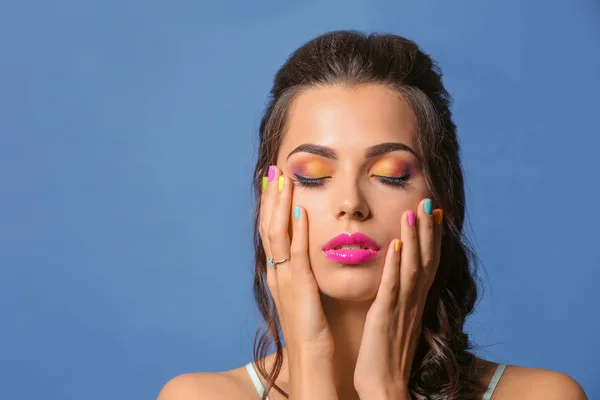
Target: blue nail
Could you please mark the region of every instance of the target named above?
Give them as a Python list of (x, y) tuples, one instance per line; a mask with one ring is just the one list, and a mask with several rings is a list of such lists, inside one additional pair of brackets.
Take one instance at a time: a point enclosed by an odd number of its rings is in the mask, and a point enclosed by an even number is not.
[(431, 215), (432, 213), (432, 201), (429, 199), (427, 199), (424, 203), (424, 209), (427, 215)]
[(295, 219), (299, 219), (300, 217), (300, 207), (298, 206), (294, 206), (294, 215)]

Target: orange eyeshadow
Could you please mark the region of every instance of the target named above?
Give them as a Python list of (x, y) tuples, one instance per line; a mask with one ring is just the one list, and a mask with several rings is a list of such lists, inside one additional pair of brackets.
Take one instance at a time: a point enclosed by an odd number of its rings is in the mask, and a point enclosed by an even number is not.
[(322, 162), (316, 161), (310, 161), (294, 165), (291, 169), (293, 173), (300, 175), (304, 177), (315, 178), (319, 178), (327, 176), (331, 176), (334, 172), (327, 165)]
[(371, 170), (374, 175), (400, 177), (409, 174), (411, 170), (411, 163), (407, 161), (391, 158), (386, 158), (376, 162), (376, 163)]

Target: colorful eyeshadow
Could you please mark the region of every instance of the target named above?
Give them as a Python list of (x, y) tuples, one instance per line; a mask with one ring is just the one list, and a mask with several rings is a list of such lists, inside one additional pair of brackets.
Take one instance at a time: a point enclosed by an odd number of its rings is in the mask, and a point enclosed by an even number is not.
[(308, 161), (310, 162), (300, 163), (292, 167), (292, 172), (301, 176), (309, 178), (319, 178), (327, 176), (331, 176), (333, 174), (332, 170), (328, 166), (321, 162), (317, 161)]
[(411, 166), (410, 162), (389, 157), (378, 161), (377, 161), (371, 170), (372, 174), (380, 176), (384, 176), (399, 177), (409, 175), (411, 171)]

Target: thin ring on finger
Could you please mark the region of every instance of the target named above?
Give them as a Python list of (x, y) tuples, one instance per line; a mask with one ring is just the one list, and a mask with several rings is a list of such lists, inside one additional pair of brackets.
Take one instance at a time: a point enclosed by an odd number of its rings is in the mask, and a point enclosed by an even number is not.
[(269, 258), (267, 260), (267, 265), (269, 268), (276, 269), (277, 265), (284, 263), (290, 260), (291, 258), (291, 256), (288, 257), (280, 261), (274, 261), (273, 259)]

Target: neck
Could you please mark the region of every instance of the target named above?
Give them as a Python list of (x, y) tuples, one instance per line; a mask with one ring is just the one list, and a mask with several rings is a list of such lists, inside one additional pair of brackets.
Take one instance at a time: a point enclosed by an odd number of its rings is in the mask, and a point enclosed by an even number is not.
[[(334, 357), (335, 383), (339, 399), (358, 400), (359, 398), (354, 386), (353, 378), (367, 313), (373, 300), (361, 302), (344, 301), (328, 297), (321, 293), (321, 300), (324, 312), (327, 318), (334, 340)], [(287, 365), (287, 349), (283, 347), (284, 363), (280, 377), (283, 389), (288, 388), (289, 380)]]
[[(372, 304), (373, 300), (358, 302), (345, 301), (331, 298), (321, 293), (321, 300), (324, 312), (327, 318), (334, 340), (334, 362), (335, 383), (339, 399), (360, 400), (354, 387), (353, 376), (360, 347), (367, 313)], [(473, 361), (474, 374), (480, 375), (482, 384), (487, 387), (496, 368), (497, 364), (475, 357)], [(283, 389), (289, 392), (289, 372), (287, 366), (288, 355), (285, 346), (283, 352), (284, 361), (279, 379)]]
[(321, 295), (323, 307), (326, 316), (334, 339), (334, 358), (335, 382), (339, 399), (359, 399), (358, 395), (355, 390), (353, 380), (355, 367), (361, 343), (366, 316), (373, 300), (361, 302), (344, 301)]

